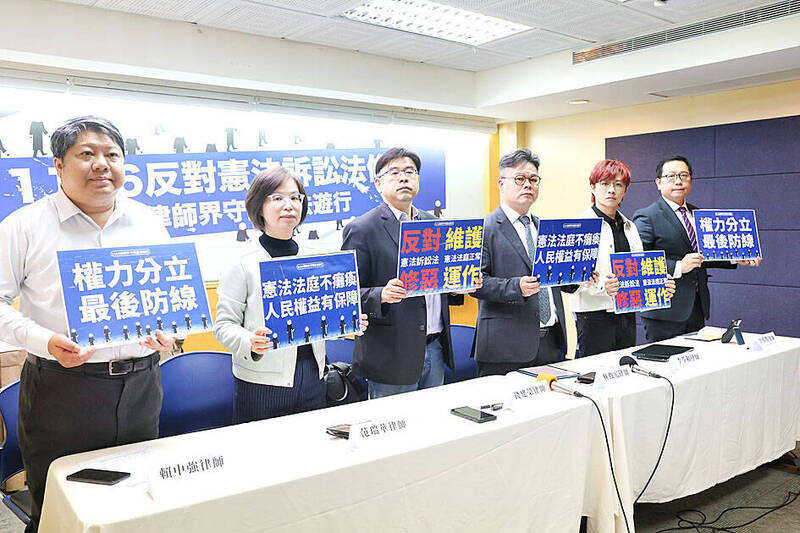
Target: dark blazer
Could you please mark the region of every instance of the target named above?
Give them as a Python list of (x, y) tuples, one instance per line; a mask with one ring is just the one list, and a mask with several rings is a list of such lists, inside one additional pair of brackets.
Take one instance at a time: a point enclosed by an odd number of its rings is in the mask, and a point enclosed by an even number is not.
[[(485, 218), (482, 257), (483, 286), (472, 295), (480, 301), (473, 355), (479, 362), (504, 363), (516, 363), (530, 361), (537, 356), (539, 344), (539, 317), (538, 294), (523, 298), (519, 283), (521, 277), (532, 273), (531, 261), (518, 234), (502, 209), (499, 207)], [(566, 332), (564, 308), (559, 288), (551, 287), (561, 333), (560, 350), (566, 354)], [(539, 219), (534, 216), (533, 224), (538, 229)]]
[[(381, 291), (389, 280), (397, 277), (400, 223), (385, 202), (379, 206), (353, 220), (343, 230), (343, 250), (356, 250), (361, 296), (362, 312), (369, 316), (369, 326), (364, 335), (356, 337), (353, 356), (353, 368), (358, 375), (380, 383), (402, 385), (417, 383), (421, 377), (425, 354), (427, 330), (427, 314), (424, 296), (411, 297), (394, 304), (381, 303)], [(444, 350), (444, 360), (449, 367), (453, 369), (453, 356), (450, 328), (449, 304), (458, 305), (463, 304), (463, 295), (456, 296), (441, 294), (442, 321), (444, 326), (441, 339)], [(419, 210), (419, 219), (436, 219), (432, 214)]]
[[(637, 228), (645, 250), (664, 250), (666, 258), (668, 274), (673, 275), (676, 262), (682, 259), (685, 255), (693, 252), (689, 238), (684, 226), (662, 197), (651, 205), (636, 211), (633, 220)], [(702, 266), (682, 275), (676, 280), (676, 290), (669, 308), (640, 313), (645, 318), (660, 320), (682, 322), (688, 320), (691, 314), (695, 299), (695, 294), (699, 294), (704, 319), (709, 319), (710, 301), (707, 268), (736, 268), (736, 265), (726, 261), (703, 261)], [(698, 208), (687, 203), (690, 212)]]

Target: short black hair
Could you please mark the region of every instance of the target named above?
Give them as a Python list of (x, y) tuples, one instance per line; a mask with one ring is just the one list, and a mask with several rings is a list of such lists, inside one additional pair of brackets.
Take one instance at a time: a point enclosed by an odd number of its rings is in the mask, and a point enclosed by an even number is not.
[(307, 215), (309, 201), (301, 179), (295, 174), (280, 166), (275, 166), (259, 173), (254, 179), (248, 190), (245, 201), (245, 206), (249, 217), (255, 228), (263, 232), (266, 230), (263, 214), (263, 206), (268, 196), (274, 193), (283, 183), (288, 178), (293, 179), (297, 185), (299, 192), (304, 196), (301, 215), (298, 225), (303, 223)]
[(692, 167), (687, 158), (683, 156), (679, 155), (675, 155), (664, 159), (659, 162), (656, 168), (656, 179), (661, 178), (664, 164), (671, 161), (680, 161), (685, 163), (688, 169), (690, 175), (693, 175)]
[(499, 168), (501, 171), (505, 168), (514, 168), (526, 163), (530, 163), (534, 165), (538, 171), (540, 164), (540, 160), (538, 155), (532, 153), (531, 148), (523, 147), (505, 155), (499, 160)]
[(120, 149), (124, 156), (124, 144), (121, 134), (115, 125), (105, 118), (94, 116), (82, 116), (67, 120), (64, 124), (60, 126), (52, 133), (50, 141), (52, 153), (55, 158), (63, 159), (69, 149), (77, 142), (77, 138), (80, 133), (86, 131), (92, 131), (107, 135)]
[(393, 160), (400, 158), (407, 157), (411, 159), (415, 165), (418, 173), (421, 169), (421, 161), (419, 156), (415, 152), (399, 147), (395, 147), (388, 150), (384, 153), (381, 156), (377, 161), (375, 167), (375, 174), (376, 178), (380, 174), (381, 170)]

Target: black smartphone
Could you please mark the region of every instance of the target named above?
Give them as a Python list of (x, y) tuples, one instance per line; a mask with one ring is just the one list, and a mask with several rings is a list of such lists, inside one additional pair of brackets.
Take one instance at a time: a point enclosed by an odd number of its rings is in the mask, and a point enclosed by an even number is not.
[(590, 384), (594, 383), (596, 374), (595, 372), (590, 372), (582, 374), (581, 374), (577, 377), (577, 381), (580, 383), (586, 384)]
[(740, 326), (742, 319), (733, 319), (720, 339), (722, 343), (726, 343), (730, 342), (734, 335), (736, 329)]
[(131, 476), (130, 473), (126, 472), (87, 468), (71, 474), (66, 477), (67, 480), (72, 481), (106, 485), (113, 485)]
[(349, 439), (350, 424), (341, 424), (326, 428), (326, 433), (337, 438)]
[(470, 420), (477, 423), (481, 423), (497, 419), (494, 414), (486, 412), (471, 407), (463, 406), (451, 409), (451, 414)]

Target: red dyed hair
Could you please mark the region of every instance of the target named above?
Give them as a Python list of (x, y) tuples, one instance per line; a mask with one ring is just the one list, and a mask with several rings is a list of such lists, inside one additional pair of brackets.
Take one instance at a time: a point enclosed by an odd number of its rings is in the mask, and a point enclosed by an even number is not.
[[(629, 168), (624, 162), (617, 160), (606, 159), (597, 163), (592, 170), (589, 177), (589, 183), (593, 186), (599, 182), (608, 181), (615, 181), (618, 175), (627, 188), (630, 184), (631, 180), (631, 173)], [(592, 204), (595, 204), (595, 197), (592, 192), (591, 197)]]

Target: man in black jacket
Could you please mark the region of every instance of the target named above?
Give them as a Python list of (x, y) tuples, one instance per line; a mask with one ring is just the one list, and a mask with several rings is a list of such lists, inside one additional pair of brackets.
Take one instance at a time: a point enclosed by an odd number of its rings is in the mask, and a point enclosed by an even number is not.
[(687, 203), (686, 199), (692, 187), (692, 167), (684, 156), (674, 156), (663, 160), (657, 165), (655, 182), (662, 197), (649, 206), (638, 210), (633, 217), (645, 250), (663, 250), (666, 256), (668, 272), (675, 278), (676, 290), (669, 308), (643, 312), (642, 317), (647, 342), (655, 342), (701, 329), (709, 317), (710, 305), (707, 268), (736, 268), (736, 263), (747, 266), (759, 266), (762, 259), (736, 261), (705, 261), (698, 251), (696, 227), (693, 212), (697, 207)]
[(403, 282), (397, 278), (400, 220), (435, 219), (433, 215), (412, 206), (412, 202), (419, 190), (420, 157), (415, 153), (401, 148), (391, 148), (380, 157), (375, 167), (375, 185), (384, 200), (382, 204), (350, 222), (343, 230), (343, 250), (356, 249), (363, 312), (369, 316), (370, 326), (363, 336), (356, 337), (353, 358), (353, 368), (357, 374), (367, 379), (370, 399), (441, 385), (444, 378), (444, 363), (453, 369), (453, 354), (450, 330), (449, 304), (458, 305), (463, 304), (463, 294), (442, 294), (407, 297)]

